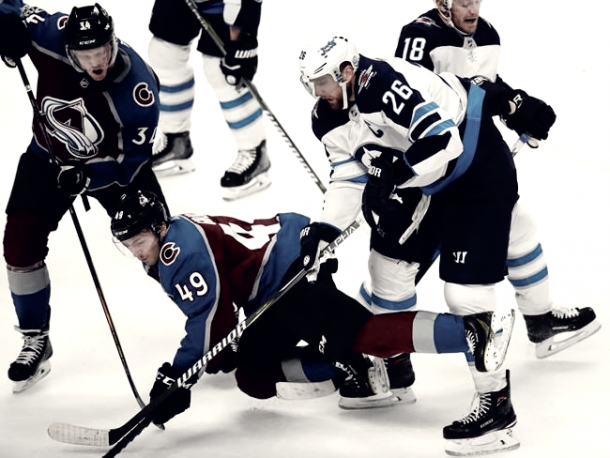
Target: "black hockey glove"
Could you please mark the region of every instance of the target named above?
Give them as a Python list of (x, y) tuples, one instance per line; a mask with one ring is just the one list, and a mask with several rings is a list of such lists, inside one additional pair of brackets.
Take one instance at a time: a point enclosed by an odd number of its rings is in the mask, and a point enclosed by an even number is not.
[(74, 162), (61, 166), (57, 178), (59, 188), (67, 194), (71, 196), (76, 196), (83, 193), (87, 188), (91, 181), (86, 172), (85, 166), (79, 162)]
[(22, 58), (28, 53), (31, 47), (31, 39), (30, 34), (26, 26), (20, 17), (15, 14), (8, 14), (0, 16), (0, 54), (4, 62), (10, 67), (15, 67), (15, 60)]
[(315, 282), (319, 272), (321, 263), (326, 263), (332, 273), (336, 272), (338, 268), (338, 263), (334, 256), (324, 257), (320, 260), (318, 258), (320, 252), (342, 232), (339, 229), (329, 224), (315, 222), (305, 227), (301, 232), (300, 237), (301, 250), (300, 257), (302, 266), (307, 272), (307, 280), (310, 282)]
[(238, 85), (242, 84), (242, 79), (251, 81), (256, 73), (258, 64), (258, 44), (255, 36), (242, 32), (238, 41), (228, 41), (225, 45), (226, 56), (221, 60), (221, 70), (225, 76), (226, 81), (231, 85)]
[[(196, 376), (193, 376), (186, 384), (179, 388), (171, 395), (162, 402), (157, 409), (152, 422), (157, 425), (163, 424), (179, 414), (185, 411), (190, 407), (191, 397), (191, 393), (190, 389), (196, 381)], [(177, 371), (169, 362), (165, 362), (158, 370), (155, 382), (150, 392), (150, 397), (151, 401), (162, 394), (174, 384), (177, 378), (181, 376), (182, 372)]]
[(507, 127), (515, 131), (520, 135), (528, 132), (534, 140), (544, 140), (548, 138), (548, 133), (555, 121), (556, 117), (554, 110), (542, 100), (530, 96), (522, 90), (514, 90), (509, 95), (508, 106), (502, 115), (502, 119)]
[(378, 223), (379, 217), (399, 210), (402, 203), (393, 196), (396, 185), (401, 183), (413, 176), (413, 172), (406, 173), (407, 167), (397, 167), (391, 161), (391, 156), (384, 154), (371, 160), (368, 170), (368, 180), (363, 192), (362, 203), (362, 211), (365, 219), (371, 228), (375, 229)]

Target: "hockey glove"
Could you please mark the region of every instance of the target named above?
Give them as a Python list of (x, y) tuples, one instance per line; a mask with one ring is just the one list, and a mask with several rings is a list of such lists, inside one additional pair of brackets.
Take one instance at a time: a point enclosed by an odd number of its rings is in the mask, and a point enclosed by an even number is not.
[(338, 263), (332, 254), (319, 259), (318, 258), (320, 252), (342, 232), (339, 229), (329, 224), (314, 222), (303, 229), (300, 235), (301, 253), (300, 255), (302, 267), (307, 271), (307, 280), (311, 283), (316, 281), (320, 268), (320, 263), (327, 263), (333, 273), (337, 271)]
[(86, 173), (85, 166), (81, 163), (76, 162), (61, 166), (57, 178), (59, 188), (63, 190), (67, 194), (71, 196), (76, 196), (83, 193), (87, 188), (90, 183), (90, 179)]
[(0, 16), (0, 54), (4, 62), (10, 67), (15, 67), (14, 61), (21, 58), (27, 54), (31, 47), (31, 39), (29, 31), (21, 18), (15, 14), (8, 14)]
[(252, 35), (242, 32), (238, 41), (228, 41), (226, 44), (226, 55), (221, 61), (221, 70), (225, 76), (227, 83), (234, 86), (242, 84), (242, 78), (251, 82), (257, 70), (258, 62), (257, 38)]
[(371, 160), (368, 170), (368, 180), (363, 192), (362, 203), (362, 209), (363, 215), (371, 228), (375, 229), (378, 223), (379, 217), (397, 211), (401, 206), (401, 202), (394, 197), (394, 191), (396, 187), (396, 182), (400, 183), (404, 182), (407, 176), (397, 172), (390, 158), (386, 155), (382, 155)]
[[(538, 140), (544, 140), (548, 138), (548, 132), (556, 120), (556, 116), (554, 110), (542, 100), (529, 96), (523, 90), (515, 90), (509, 95), (508, 106), (502, 115), (502, 119), (507, 127), (515, 131), (520, 135), (528, 132), (532, 138)], [(533, 147), (534, 143), (527, 142)]]
[[(160, 425), (165, 423), (177, 415), (185, 411), (190, 407), (191, 397), (191, 393), (190, 389), (196, 381), (196, 376), (193, 376), (186, 384), (179, 388), (171, 395), (162, 402), (157, 409), (154, 417), (152, 421), (155, 425)], [(155, 382), (150, 392), (150, 397), (151, 401), (161, 395), (175, 383), (177, 378), (181, 376), (182, 372), (177, 371), (169, 362), (165, 362), (158, 370)]]

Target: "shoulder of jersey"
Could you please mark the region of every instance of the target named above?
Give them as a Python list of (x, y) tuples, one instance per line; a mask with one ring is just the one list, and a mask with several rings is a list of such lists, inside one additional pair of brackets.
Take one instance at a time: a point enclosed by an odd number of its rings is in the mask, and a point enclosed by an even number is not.
[(320, 140), (329, 132), (349, 122), (348, 110), (333, 110), (325, 100), (319, 99), (316, 103), (312, 111), (312, 129), (317, 138)]

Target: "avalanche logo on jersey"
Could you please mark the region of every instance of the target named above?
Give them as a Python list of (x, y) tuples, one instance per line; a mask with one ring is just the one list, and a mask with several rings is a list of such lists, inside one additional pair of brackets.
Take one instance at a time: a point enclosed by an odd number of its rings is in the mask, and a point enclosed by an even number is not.
[(180, 252), (180, 247), (177, 247), (174, 242), (169, 242), (164, 244), (160, 251), (160, 259), (163, 264), (168, 266), (174, 263), (178, 256)]
[(88, 159), (93, 157), (98, 154), (98, 149), (97, 145), (103, 141), (104, 137), (103, 131), (99, 123), (86, 109), (82, 97), (72, 101), (66, 101), (51, 97), (45, 97), (42, 103), (42, 110), (51, 128), (48, 133), (57, 139), (65, 145), (70, 154), (79, 159)]

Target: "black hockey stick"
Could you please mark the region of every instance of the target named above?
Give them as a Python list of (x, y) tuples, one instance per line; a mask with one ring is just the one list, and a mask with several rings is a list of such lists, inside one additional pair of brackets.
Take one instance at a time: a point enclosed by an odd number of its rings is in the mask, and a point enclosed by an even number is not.
[[(101, 287), (80, 223), (73, 205), (69, 202), (69, 211), (83, 251), (90, 272), (105, 315), (125, 372), (132, 391), (140, 407), (144, 407), (145, 405), (136, 388), (129, 369), (115, 328), (104, 296)], [(51, 158), (59, 166), (56, 158), (53, 153), (51, 140), (45, 126), (44, 116), (39, 107), (30, 84), (21, 59), (16, 59), (16, 63), (31, 105), (33, 109), (36, 122), (42, 134)], [(84, 199), (85, 207), (87, 207), (87, 203)]]
[[(288, 144), (291, 150), (322, 192), (326, 193), (326, 188), (306, 159), (294, 143), (278, 120), (265, 102), (256, 88), (253, 82), (244, 79), (244, 83), (250, 91), (268, 117), (271, 122), (276, 128), (282, 137)], [(209, 35), (218, 47), (223, 56), (227, 54), (222, 40), (214, 30), (209, 22), (202, 16), (198, 10), (194, 0), (185, 0), (187, 4), (203, 28)]]
[[(52, 423), (48, 429), (49, 436), (56, 441), (79, 445), (100, 446), (113, 446), (104, 456), (104, 458), (114, 457), (141, 433), (151, 422), (159, 406), (174, 392), (181, 387), (195, 374), (199, 373), (207, 364), (214, 357), (228, 346), (238, 337), (268, 309), (287, 293), (293, 286), (304, 278), (307, 274), (306, 270), (302, 270), (285, 284), (274, 294), (255, 312), (237, 325), (237, 327), (205, 354), (168, 389), (152, 401), (133, 417), (120, 427), (112, 429), (96, 429), (72, 425), (64, 423)], [(334, 250), (348, 238), (362, 223), (361, 216), (353, 222), (332, 242), (320, 253), (319, 258)]]

